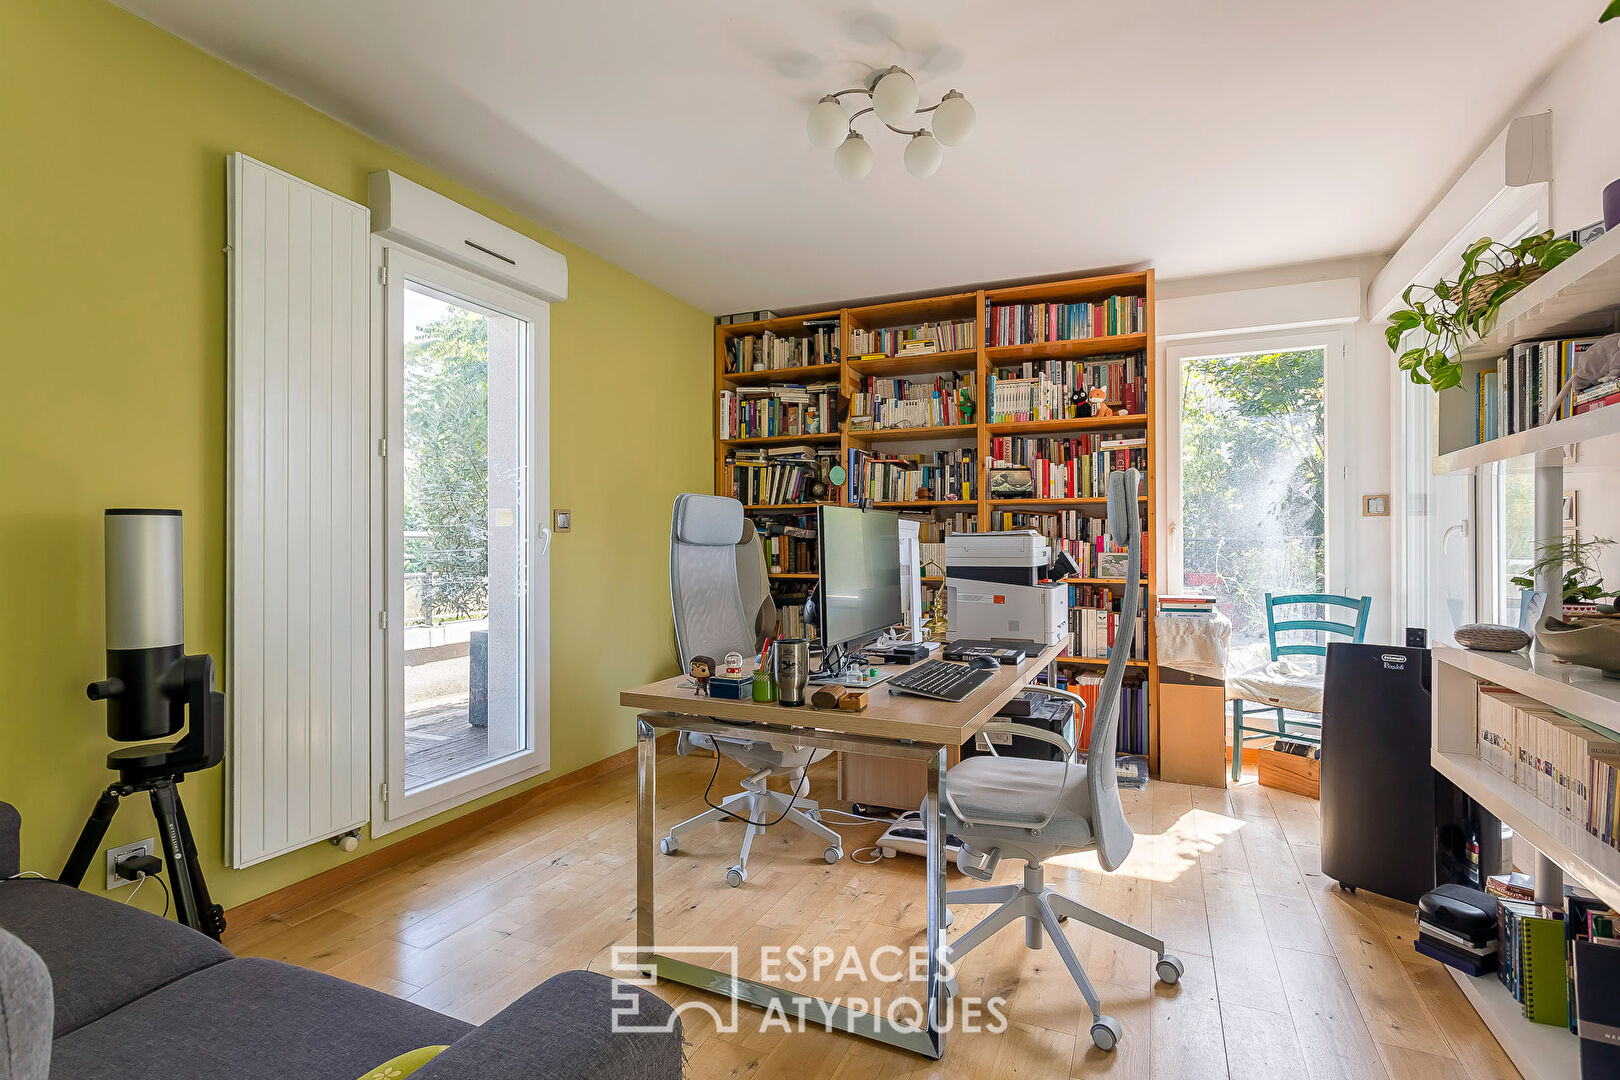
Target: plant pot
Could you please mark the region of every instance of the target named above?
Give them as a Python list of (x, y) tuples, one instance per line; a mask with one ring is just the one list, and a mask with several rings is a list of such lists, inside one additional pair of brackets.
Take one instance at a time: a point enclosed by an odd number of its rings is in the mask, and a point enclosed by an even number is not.
[(1542, 619), (1536, 628), (1536, 637), (1542, 648), (1554, 656), (1564, 660), (1601, 669), (1605, 678), (1620, 679), (1620, 619), (1608, 619), (1585, 625), (1570, 623), (1549, 616)]
[(1512, 280), (1523, 280), (1527, 286), (1546, 273), (1546, 269), (1538, 265), (1528, 265), (1512, 271), (1494, 273), (1482, 276), (1474, 280), (1468, 287), (1465, 306), (1470, 310), (1484, 307), (1494, 292), (1502, 285)]
[(1610, 231), (1620, 227), (1620, 178), (1609, 184), (1603, 191), (1602, 202), (1605, 227), (1606, 231)]

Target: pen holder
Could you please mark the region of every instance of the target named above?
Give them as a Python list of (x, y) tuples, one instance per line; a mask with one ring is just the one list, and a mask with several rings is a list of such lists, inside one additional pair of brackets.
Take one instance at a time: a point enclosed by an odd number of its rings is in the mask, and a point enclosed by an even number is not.
[(770, 672), (762, 668), (754, 672), (752, 687), (752, 698), (757, 703), (771, 703), (777, 700), (777, 688), (775, 680)]
[(788, 707), (802, 707), (805, 703), (805, 694), (809, 672), (809, 653), (808, 642), (802, 638), (780, 639), (776, 644), (776, 679), (780, 705)]

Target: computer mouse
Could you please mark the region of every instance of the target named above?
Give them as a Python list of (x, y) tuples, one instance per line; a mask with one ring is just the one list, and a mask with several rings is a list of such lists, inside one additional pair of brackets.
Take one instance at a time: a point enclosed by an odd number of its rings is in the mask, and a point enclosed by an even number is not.
[(986, 669), (993, 670), (998, 669), (1001, 665), (999, 661), (995, 658), (990, 656), (975, 656), (970, 658), (969, 663), (970, 668), (975, 669)]

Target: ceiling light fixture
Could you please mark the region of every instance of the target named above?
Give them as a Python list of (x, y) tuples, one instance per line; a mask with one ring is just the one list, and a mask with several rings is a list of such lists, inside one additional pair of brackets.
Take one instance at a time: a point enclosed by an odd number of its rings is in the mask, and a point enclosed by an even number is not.
[[(875, 156), (871, 146), (854, 127), (855, 121), (871, 113), (893, 132), (909, 137), (902, 159), (908, 172), (920, 178), (932, 175), (942, 164), (944, 146), (957, 146), (968, 137), (976, 117), (975, 109), (959, 91), (951, 90), (935, 105), (919, 109), (919, 92), (915, 79), (902, 68), (893, 67), (874, 73), (866, 87), (851, 88), (826, 95), (813, 107), (807, 119), (807, 132), (812, 144), (821, 149), (834, 149), (834, 168), (844, 180), (861, 180), (872, 171)], [(848, 115), (840, 99), (851, 94), (868, 98), (871, 104)], [(933, 129), (906, 127), (919, 115), (933, 113)]]

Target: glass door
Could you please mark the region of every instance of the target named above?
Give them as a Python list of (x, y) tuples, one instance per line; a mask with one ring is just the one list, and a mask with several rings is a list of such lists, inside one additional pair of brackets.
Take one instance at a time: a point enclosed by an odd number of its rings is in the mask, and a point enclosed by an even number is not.
[(434, 813), (547, 767), (545, 710), (549, 695), (541, 658), (547, 654), (545, 499), (541, 399), (537, 392), (536, 345), (546, 332), (546, 306), (399, 248), (386, 248), (385, 355), (388, 394), (385, 520), (389, 642), (384, 803), (389, 821)]

